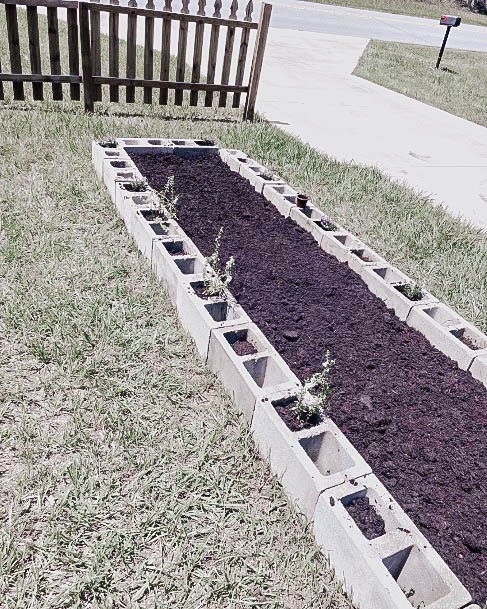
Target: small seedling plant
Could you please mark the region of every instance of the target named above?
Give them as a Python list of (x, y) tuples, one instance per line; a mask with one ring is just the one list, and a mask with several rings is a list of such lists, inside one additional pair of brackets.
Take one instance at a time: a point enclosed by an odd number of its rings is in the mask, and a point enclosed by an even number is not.
[(420, 301), (423, 297), (423, 293), (420, 287), (415, 284), (411, 283), (406, 283), (395, 286), (402, 294), (412, 301)]
[(175, 178), (173, 174), (167, 180), (162, 190), (156, 192), (157, 202), (156, 200), (157, 209), (161, 216), (167, 219), (177, 220), (177, 212), (176, 208), (179, 198), (175, 191)]
[(213, 253), (209, 257), (205, 259), (204, 276), (204, 294), (211, 297), (221, 297), (225, 295), (225, 291), (232, 280), (235, 261), (233, 255), (228, 259), (223, 268), (220, 255), (221, 243), (223, 232), (223, 227), (220, 227), (215, 240), (215, 245)]
[(322, 370), (310, 376), (304, 383), (298, 395), (295, 403), (291, 408), (298, 419), (303, 423), (309, 423), (316, 424), (322, 419), (325, 414), (330, 412), (330, 399), (332, 392), (330, 381), (330, 375), (335, 362), (331, 355), (330, 351), (327, 350), (325, 354), (325, 360), (322, 365)]

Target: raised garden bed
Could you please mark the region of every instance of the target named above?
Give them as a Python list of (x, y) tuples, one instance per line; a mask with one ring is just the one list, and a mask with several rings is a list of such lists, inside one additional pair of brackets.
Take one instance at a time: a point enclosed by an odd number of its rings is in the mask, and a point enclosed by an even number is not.
[(204, 255), (210, 255), (220, 225), (226, 229), (221, 252), (224, 260), (233, 255), (237, 259), (232, 290), (239, 303), (262, 331), (298, 378), (303, 380), (320, 369), (326, 349), (331, 351), (336, 362), (333, 372), (332, 417), (372, 467), (374, 471), (469, 590), (476, 601), (484, 602), (487, 596), (487, 510), (485, 500), (487, 481), (487, 393), (484, 387), (431, 345), (424, 336), (398, 319), (349, 267), (318, 247), (314, 238), (289, 218), (284, 218), (247, 180), (233, 172), (217, 157), (184, 158), (171, 155), (159, 156), (133, 153), (132, 158), (154, 189), (161, 190), (169, 176), (174, 175), (180, 199), (178, 207), (179, 222)]

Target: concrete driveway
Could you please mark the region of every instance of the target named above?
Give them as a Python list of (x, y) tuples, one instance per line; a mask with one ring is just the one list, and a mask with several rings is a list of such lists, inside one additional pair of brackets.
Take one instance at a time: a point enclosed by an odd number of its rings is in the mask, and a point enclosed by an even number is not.
[(377, 167), (393, 178), (405, 183), (445, 204), (452, 214), (462, 216), (480, 227), (487, 228), (487, 129), (354, 76), (351, 73), (368, 42), (366, 38), (347, 37), (291, 30), (273, 29), (270, 33), (257, 105), (258, 111), (281, 128), (299, 137), (317, 149), (337, 159)]

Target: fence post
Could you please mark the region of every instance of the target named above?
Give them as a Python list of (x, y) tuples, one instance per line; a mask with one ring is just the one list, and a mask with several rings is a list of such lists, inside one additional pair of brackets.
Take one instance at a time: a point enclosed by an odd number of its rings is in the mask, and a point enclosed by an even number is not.
[(263, 3), (259, 20), (259, 25), (257, 31), (253, 57), (249, 81), (249, 89), (247, 95), (244, 111), (244, 120), (253, 121), (255, 110), (255, 106), (264, 56), (269, 26), (272, 10), (272, 4)]
[(80, 35), (82, 62), (83, 82), (84, 99), (85, 111), (90, 112), (94, 112), (94, 94), (93, 71), (91, 49), (89, 11), (89, 4), (80, 1), (79, 6), (79, 19)]

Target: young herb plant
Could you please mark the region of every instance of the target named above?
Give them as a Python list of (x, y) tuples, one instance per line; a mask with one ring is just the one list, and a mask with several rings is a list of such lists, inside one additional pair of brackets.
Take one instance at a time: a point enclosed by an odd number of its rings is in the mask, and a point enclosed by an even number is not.
[[(323, 369), (319, 372), (313, 374), (305, 381), (297, 397), (297, 401), (291, 408), (294, 413), (301, 422), (317, 424), (325, 413), (330, 411), (329, 403), (332, 391), (330, 384), (330, 374), (335, 361), (332, 357), (330, 351), (327, 350), (325, 354), (325, 360), (322, 365)], [(311, 395), (311, 400), (308, 396)]]
[(413, 301), (418, 301), (423, 298), (423, 294), (421, 288), (415, 284), (411, 283), (406, 283), (396, 286), (396, 289), (410, 300)]
[(176, 205), (180, 197), (175, 192), (175, 179), (173, 174), (167, 180), (162, 191), (156, 191), (158, 211), (166, 218), (169, 219), (177, 220), (177, 216)]
[(204, 293), (208, 296), (223, 296), (228, 286), (232, 280), (232, 276), (235, 260), (233, 256), (228, 259), (223, 269), (220, 256), (221, 242), (223, 231), (223, 225), (219, 230), (215, 240), (215, 247), (213, 253), (205, 260), (204, 275)]

